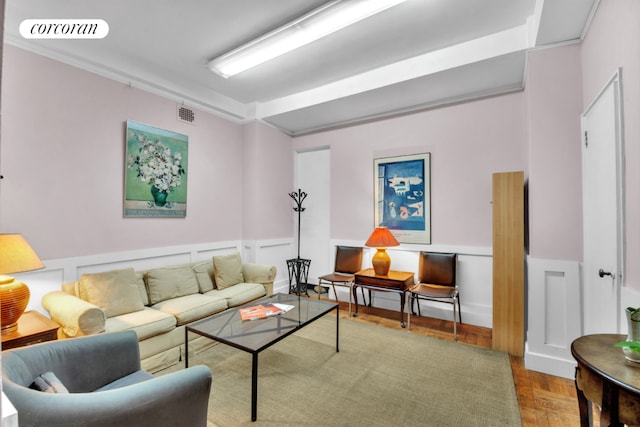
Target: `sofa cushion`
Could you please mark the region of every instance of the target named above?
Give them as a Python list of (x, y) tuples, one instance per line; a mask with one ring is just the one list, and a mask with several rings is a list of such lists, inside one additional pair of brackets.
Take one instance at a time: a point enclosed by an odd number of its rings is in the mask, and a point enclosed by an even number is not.
[(213, 263), (209, 261), (199, 263), (195, 264), (192, 267), (195, 273), (198, 283), (200, 292), (204, 293), (214, 289), (215, 288), (212, 277), (213, 277)]
[(183, 325), (217, 313), (223, 311), (228, 307), (226, 299), (203, 295), (198, 293), (163, 301), (152, 306), (153, 309), (172, 315), (177, 319), (177, 325)]
[(116, 332), (126, 330), (132, 330), (136, 332), (139, 341), (171, 331), (176, 328), (176, 318), (164, 312), (147, 307), (144, 307), (143, 310), (122, 315), (116, 317), (108, 318), (105, 324), (105, 332)]
[(73, 281), (75, 282), (64, 282), (61, 286), (61, 290), (64, 292), (74, 296), (79, 297), (77, 290), (77, 285), (78, 281)]
[(217, 289), (222, 289), (244, 282), (244, 279), (242, 269), (242, 262), (239, 252), (231, 255), (215, 256), (213, 258), (213, 269), (215, 281)]
[(233, 307), (241, 305), (266, 295), (265, 287), (261, 284), (253, 283), (242, 283), (220, 290), (211, 290), (204, 295), (219, 298), (225, 298), (229, 307)]
[(180, 265), (180, 266), (160, 268), (149, 270), (146, 274), (146, 279), (148, 290), (150, 304), (154, 304), (166, 300), (196, 293), (199, 293), (198, 283), (194, 272), (190, 266), (186, 265)]
[(149, 300), (146, 287), (144, 280), (144, 274), (141, 272), (136, 272), (136, 282), (138, 287), (138, 291), (142, 302), (145, 306), (149, 305)]
[(103, 310), (108, 318), (140, 310), (144, 307), (142, 303), (136, 282), (136, 275), (132, 268), (118, 270), (113, 270), (105, 272), (88, 274), (83, 274), (78, 282), (78, 296), (82, 299), (99, 307)]
[(142, 370), (138, 370), (128, 375), (126, 375), (93, 391), (95, 392), (99, 392), (118, 389), (143, 382), (155, 378), (153, 375), (146, 371)]

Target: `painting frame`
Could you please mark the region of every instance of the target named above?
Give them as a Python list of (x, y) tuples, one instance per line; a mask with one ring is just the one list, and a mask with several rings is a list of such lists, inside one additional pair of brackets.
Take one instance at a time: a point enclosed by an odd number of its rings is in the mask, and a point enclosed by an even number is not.
[(137, 122), (128, 119), (126, 123), (125, 150), (124, 210), (123, 214), (125, 218), (182, 218), (186, 217), (187, 202), (188, 136)]
[(383, 226), (388, 228), (400, 243), (417, 244), (431, 244), (431, 179), (430, 168), (431, 153), (416, 154), (378, 158), (374, 159), (374, 226), (379, 227)]

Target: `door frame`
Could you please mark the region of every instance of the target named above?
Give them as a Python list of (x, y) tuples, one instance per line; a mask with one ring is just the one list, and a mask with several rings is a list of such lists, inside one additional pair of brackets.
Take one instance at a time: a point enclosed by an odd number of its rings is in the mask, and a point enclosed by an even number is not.
[[(617, 273), (614, 279), (614, 283), (617, 288), (618, 298), (618, 311), (621, 311), (621, 290), (625, 282), (626, 250), (625, 227), (625, 170), (624, 139), (622, 89), (622, 69), (618, 68), (594, 98), (581, 115), (581, 130), (583, 178), (583, 198), (584, 196), (584, 176), (586, 172), (584, 163), (586, 139), (586, 117), (592, 109), (611, 86), (613, 87), (615, 112), (615, 128), (616, 136), (615, 140), (616, 162), (616, 200), (617, 262)], [(617, 317), (617, 332), (621, 331), (621, 319), (619, 312)], [(587, 314), (583, 303), (583, 316)], [(585, 232), (583, 227), (583, 236)]]

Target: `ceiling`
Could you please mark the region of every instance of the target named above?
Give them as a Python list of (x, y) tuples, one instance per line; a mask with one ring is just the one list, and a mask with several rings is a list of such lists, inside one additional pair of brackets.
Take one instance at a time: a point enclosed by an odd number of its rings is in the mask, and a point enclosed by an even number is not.
[[(188, 0), (159, 2), (155, 0), (6, 0), (5, 42), (61, 61), (166, 97), (186, 106), (209, 112), (239, 123), (261, 120), (292, 135), (302, 134), (370, 119), (516, 90), (523, 89), (527, 51), (533, 48), (581, 40), (599, 0), (410, 0), (299, 49), (227, 79), (214, 74), (206, 66), (208, 61), (317, 7), (328, 0)], [(21, 37), (17, 28), (23, 20), (35, 18), (104, 19), (110, 27), (106, 38), (98, 40), (34, 40)]]

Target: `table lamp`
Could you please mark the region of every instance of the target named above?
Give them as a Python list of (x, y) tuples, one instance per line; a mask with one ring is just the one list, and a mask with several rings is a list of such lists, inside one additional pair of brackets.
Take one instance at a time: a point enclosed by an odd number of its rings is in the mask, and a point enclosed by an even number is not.
[(21, 234), (0, 234), (0, 330), (3, 335), (17, 330), (17, 323), (27, 306), (30, 296), (29, 288), (22, 281), (16, 280), (7, 274), (24, 272), (44, 268), (42, 262)]
[(372, 263), (376, 276), (386, 276), (390, 268), (391, 261), (389, 256), (386, 251), (386, 247), (399, 246), (399, 243), (387, 227), (376, 227), (365, 244), (368, 247), (375, 247), (377, 250), (372, 259)]

